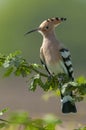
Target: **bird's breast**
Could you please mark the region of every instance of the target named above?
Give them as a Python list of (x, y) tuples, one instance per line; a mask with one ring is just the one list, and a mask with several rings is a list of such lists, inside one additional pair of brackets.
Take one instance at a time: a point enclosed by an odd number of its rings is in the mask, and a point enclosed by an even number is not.
[(68, 73), (65, 66), (62, 61), (59, 61), (55, 64), (47, 64), (47, 66), (51, 74), (55, 74), (56, 75), (60, 73), (64, 73), (68, 74)]
[(46, 64), (50, 72), (50, 73), (54, 74), (52, 73), (56, 74), (61, 73), (67, 73), (66, 67), (65, 66), (62, 60), (62, 58), (60, 54), (59, 49), (57, 45), (56, 43), (56, 45), (52, 44), (53, 45), (47, 44), (43, 47), (43, 53)]
[(53, 44), (45, 44), (45, 46), (43, 48), (43, 54), (45, 58), (46, 63), (49, 64), (53, 64), (58, 63), (56, 62), (60, 59), (59, 48), (57, 46), (52, 43)]

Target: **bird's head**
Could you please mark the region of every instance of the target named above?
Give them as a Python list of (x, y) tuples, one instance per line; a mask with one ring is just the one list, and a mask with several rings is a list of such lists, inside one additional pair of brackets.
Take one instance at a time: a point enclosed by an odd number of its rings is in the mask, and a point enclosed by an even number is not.
[(55, 28), (56, 27), (61, 23), (66, 20), (66, 18), (62, 18), (54, 17), (56, 18), (51, 18), (46, 20), (41, 23), (39, 27), (26, 33), (25, 35), (26, 35), (33, 32), (37, 31), (41, 33), (43, 35), (45, 35), (53, 31)]

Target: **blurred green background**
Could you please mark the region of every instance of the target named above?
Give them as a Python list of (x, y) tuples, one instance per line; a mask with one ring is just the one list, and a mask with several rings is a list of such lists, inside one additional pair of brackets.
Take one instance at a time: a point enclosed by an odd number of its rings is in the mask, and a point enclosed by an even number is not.
[(30, 62), (39, 62), (39, 49), (41, 45), (42, 41), (42, 36), (39, 35), (41, 34), (35, 33), (24, 37), (24, 33), (30, 30), (35, 28), (44, 20), (53, 17), (66, 17), (67, 21), (60, 25), (56, 30), (59, 40), (63, 42), (70, 50), (72, 54), (72, 57), (75, 70), (75, 74), (82, 74), (80, 75), (86, 74), (85, 70), (86, 62), (86, 56), (85, 58), (86, 52), (86, 4), (86, 0), (55, 0), (51, 1), (47, 0), (48, 1), (42, 0), (44, 1), (38, 0), (0, 0), (0, 52), (3, 53), (7, 53), (12, 52), (16, 50), (21, 50), (23, 54), (28, 60)]
[[(22, 51), (22, 55), (30, 62), (40, 63), (39, 56), (39, 51), (42, 41), (42, 36), (36, 32), (27, 36), (24, 36), (24, 33), (39, 26), (40, 23), (44, 20), (54, 17), (66, 17), (67, 21), (62, 23), (57, 29), (56, 27), (56, 33), (60, 41), (62, 41), (70, 50), (72, 54), (73, 66), (74, 66), (75, 74), (76, 76), (85, 75), (86, 77), (86, 70), (85, 72), (86, 66), (86, 0), (46, 0), (48, 1), (42, 0), (0, 0), (0, 52), (6, 54), (13, 52), (16, 50), (20, 50)], [(61, 111), (61, 107), (60, 100), (58, 102), (56, 98), (50, 100), (46, 103), (40, 98), (43, 93), (43, 91), (39, 89), (37, 89), (35, 93), (28, 92), (27, 85), (25, 81), (25, 79), (19, 78), (15, 78), (11, 77), (7, 79), (0, 79), (0, 102), (1, 108), (7, 107), (7, 106), (11, 108), (12, 111), (16, 109), (20, 109), (29, 111), (32, 115), (34, 115), (39, 116), (40, 114), (49, 113), (53, 113), (60, 116), (63, 121), (69, 125), (65, 125), (67, 127), (71, 125), (69, 124), (75, 123), (75, 124), (71, 126), (76, 126), (76, 121), (79, 125), (80, 123), (78, 122), (86, 123), (86, 103), (84, 102), (77, 103), (78, 113), (75, 115), (70, 115), (66, 116), (62, 115)], [(68, 124), (68, 120), (69, 122), (71, 121), (72, 122)], [(68, 130), (70, 129), (69, 127)]]

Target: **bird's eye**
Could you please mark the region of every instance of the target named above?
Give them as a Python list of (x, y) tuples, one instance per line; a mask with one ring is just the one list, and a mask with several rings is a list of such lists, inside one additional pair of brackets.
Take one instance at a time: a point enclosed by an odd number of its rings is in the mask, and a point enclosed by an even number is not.
[(46, 29), (49, 29), (49, 26), (46, 26)]

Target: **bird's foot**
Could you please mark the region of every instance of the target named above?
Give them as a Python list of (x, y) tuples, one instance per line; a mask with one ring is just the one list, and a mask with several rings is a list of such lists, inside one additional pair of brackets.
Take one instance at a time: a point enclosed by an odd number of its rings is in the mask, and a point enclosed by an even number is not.
[(53, 76), (54, 75), (48, 75), (48, 81), (52, 80)]
[(58, 78), (59, 88), (61, 88), (63, 84), (64, 79), (63, 76), (59, 76)]

